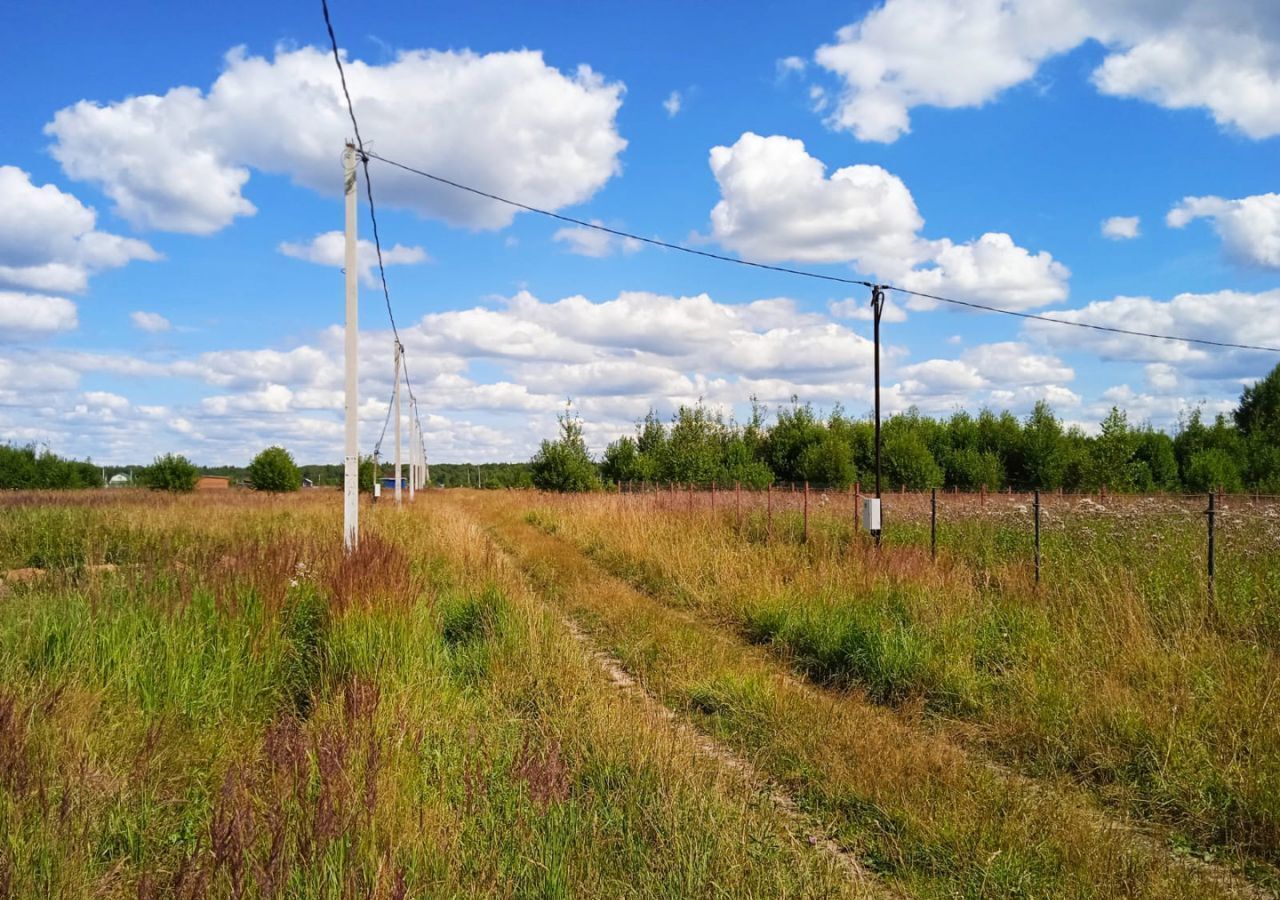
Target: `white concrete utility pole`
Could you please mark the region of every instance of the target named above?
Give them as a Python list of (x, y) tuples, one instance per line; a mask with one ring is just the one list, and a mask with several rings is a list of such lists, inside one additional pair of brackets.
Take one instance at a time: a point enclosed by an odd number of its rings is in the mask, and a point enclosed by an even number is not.
[(358, 406), (357, 387), (358, 321), (356, 207), (356, 150), (348, 141), (343, 154), (345, 207), (345, 332), (344, 336), (345, 378), (344, 508), (343, 521), (344, 547), (348, 553), (356, 548), (358, 541)]
[(401, 437), (402, 419), (400, 380), (402, 347), (397, 339), (395, 343), (395, 379), (393, 391), (394, 398), (395, 437), (394, 460), (394, 500), (397, 506), (402, 504), (402, 441)]

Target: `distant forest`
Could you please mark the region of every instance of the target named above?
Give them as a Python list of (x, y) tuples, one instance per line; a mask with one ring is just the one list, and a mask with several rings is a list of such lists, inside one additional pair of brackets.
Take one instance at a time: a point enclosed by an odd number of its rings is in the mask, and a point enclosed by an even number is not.
[[(1198, 410), (1188, 410), (1172, 435), (1147, 425), (1131, 423), (1123, 411), (1113, 407), (1094, 436), (1064, 424), (1044, 401), (1022, 420), (1008, 411), (955, 412), (948, 418), (930, 418), (912, 410), (889, 417), (882, 422), (883, 477), (886, 488), (1035, 489), (1202, 492), (1217, 488), (1280, 494), (1280, 369), (1278, 365), (1267, 377), (1244, 389), (1235, 410), (1207, 421)], [(703, 404), (683, 407), (667, 422), (652, 412), (636, 425), (635, 433), (610, 443), (598, 461), (589, 456), (580, 419), (568, 412), (560, 417), (560, 438), (545, 441), (529, 463), (431, 464), (431, 483), (443, 487), (522, 488), (577, 491), (634, 483), (742, 486), (752, 488), (788, 482), (845, 488), (857, 481), (868, 487), (874, 476), (874, 425), (868, 418), (850, 417), (839, 407), (825, 416), (795, 400), (772, 415), (756, 401), (746, 424), (731, 421)], [(98, 488), (116, 473), (143, 475), (146, 465), (101, 467), (25, 446), (0, 445), (0, 489)], [(341, 486), (341, 464), (300, 465), (303, 476), (317, 486)], [(235, 484), (246, 479), (247, 467), (200, 467), (200, 474), (229, 476)], [(372, 486), (372, 461), (365, 458), (360, 472), (363, 491)], [(391, 477), (391, 465), (382, 463), (381, 477)]]
[[(911, 409), (882, 421), (882, 470), (885, 487), (919, 490), (932, 487), (1091, 490), (1102, 488), (1126, 492), (1228, 490), (1280, 493), (1280, 369), (1278, 365), (1266, 378), (1245, 389), (1234, 412), (1206, 421), (1198, 409), (1187, 412), (1173, 435), (1129, 421), (1124, 411), (1113, 407), (1094, 436), (1063, 424), (1046, 402), (1038, 403), (1026, 419), (985, 409), (975, 416), (960, 410), (945, 419), (929, 418)], [(735, 484), (756, 488), (779, 482), (808, 482), (819, 486), (846, 487), (857, 481), (869, 486), (874, 476), (874, 422), (848, 416), (839, 408), (824, 417), (795, 400), (779, 410), (770, 425), (766, 409), (754, 402), (746, 425), (729, 421), (703, 404), (682, 407), (668, 424), (652, 413), (636, 425), (636, 433), (609, 444), (598, 464), (587, 454), (580, 419), (568, 412), (561, 417), (561, 437), (544, 442), (530, 464), (535, 485), (548, 490), (576, 491), (626, 483)]]

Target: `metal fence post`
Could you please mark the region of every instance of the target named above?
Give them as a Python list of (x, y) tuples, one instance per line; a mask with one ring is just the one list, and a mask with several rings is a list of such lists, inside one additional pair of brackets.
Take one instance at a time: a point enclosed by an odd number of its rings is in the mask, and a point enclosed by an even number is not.
[(1041, 511), (1040, 492), (1038, 488), (1034, 492), (1033, 508), (1034, 512), (1034, 555), (1035, 581), (1038, 586), (1041, 579), (1041, 543), (1040, 539), (1041, 525)]
[(1211, 490), (1208, 496), (1208, 507), (1206, 511), (1207, 521), (1207, 561), (1208, 595), (1210, 603), (1214, 603), (1215, 597), (1215, 523), (1216, 517), (1215, 500), (1216, 494)]
[(741, 481), (735, 482), (735, 493), (736, 515), (737, 526), (740, 532), (742, 528), (742, 513), (741, 490)]
[(937, 544), (937, 487), (931, 489), (931, 559), (936, 560)]
[(855, 537), (858, 532), (860, 527), (860, 518), (861, 514), (860, 510), (861, 504), (861, 500), (860, 481), (856, 481), (853, 488), (854, 504), (854, 523)]

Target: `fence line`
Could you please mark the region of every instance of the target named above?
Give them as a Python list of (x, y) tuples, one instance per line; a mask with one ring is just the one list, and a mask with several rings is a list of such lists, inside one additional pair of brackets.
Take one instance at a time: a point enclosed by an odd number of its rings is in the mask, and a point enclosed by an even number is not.
[[(1045, 560), (1041, 543), (1046, 516), (1052, 509), (1051, 523), (1072, 515), (1096, 516), (1134, 511), (1205, 517), (1205, 579), (1210, 602), (1215, 599), (1218, 538), (1224, 522), (1239, 524), (1251, 512), (1280, 525), (1280, 495), (1256, 493), (1226, 493), (1220, 490), (1203, 493), (1116, 494), (1105, 491), (1075, 492), (1007, 489), (1001, 492), (961, 491), (953, 487), (950, 491), (933, 488), (926, 491), (900, 490), (883, 494), (884, 505), (893, 509), (895, 521), (912, 525), (928, 518), (930, 559), (938, 560), (940, 512), (958, 511), (960, 517), (972, 519), (975, 511), (991, 518), (1014, 512), (1030, 531), (1030, 561), (1036, 585), (1042, 582)], [(732, 487), (733, 499), (732, 518), (738, 532), (748, 528), (749, 517), (759, 514), (763, 520), (764, 539), (771, 542), (777, 536), (778, 516), (798, 516), (798, 529), (788, 532), (801, 543), (810, 543), (813, 509), (852, 521), (854, 540), (861, 540), (861, 483), (846, 487), (816, 486), (804, 481), (753, 489), (735, 481)], [(717, 496), (724, 492), (718, 483), (680, 485), (626, 482), (618, 486), (623, 502), (647, 503), (660, 510), (717, 516)], [(678, 489), (685, 490), (685, 504), (676, 504)], [(720, 503), (721, 516), (728, 508)]]

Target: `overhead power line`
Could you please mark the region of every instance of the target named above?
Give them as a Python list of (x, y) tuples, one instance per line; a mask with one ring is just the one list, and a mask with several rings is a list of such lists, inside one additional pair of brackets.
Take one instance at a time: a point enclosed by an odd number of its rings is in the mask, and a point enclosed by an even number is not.
[(1028, 313), (980, 304), (973, 302), (949, 298), (889, 285), (882, 285), (886, 289), (914, 296), (989, 312), (1004, 314), (1020, 318), (1122, 335), (1235, 349), (1280, 353), (1280, 348), (1267, 346), (1218, 341), (1211, 339), (1169, 335), (1145, 332), (1086, 322), (1079, 322), (1061, 319), (1041, 314)]
[(418, 406), (407, 368), (403, 363), (403, 348), (391, 303), (380, 241), (379, 229), (369, 169), (369, 154), (365, 149), (347, 83), (336, 36), (330, 16), (327, 0), (322, 0), (322, 10), (325, 23), (348, 112), (352, 123), (357, 149), (365, 176), (366, 192), (382, 291), (394, 339), (401, 355), (405, 384), (411, 400), (415, 419), (421, 432), (421, 423), (418, 417)]
[(1120, 335), (1225, 348), (1280, 353), (1280, 347), (1263, 346), (1176, 335), (1153, 333), (1086, 322), (1073, 321), (922, 292), (889, 284), (878, 284), (864, 279), (849, 278), (807, 270), (762, 263), (703, 250), (629, 232), (537, 207), (470, 186), (388, 158), (368, 150), (363, 155), (365, 159), (372, 159), (452, 188), (545, 217), (614, 236), (717, 261), (817, 280), (870, 288), (879, 287), (900, 293), (981, 311)]

